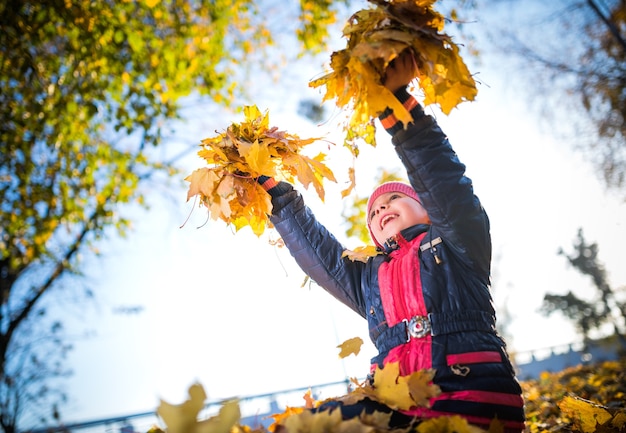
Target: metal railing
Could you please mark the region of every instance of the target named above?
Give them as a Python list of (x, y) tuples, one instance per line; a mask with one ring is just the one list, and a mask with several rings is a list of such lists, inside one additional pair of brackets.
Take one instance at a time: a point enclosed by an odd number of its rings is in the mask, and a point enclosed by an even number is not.
[[(351, 383), (347, 380), (312, 386), (242, 397), (236, 397), (208, 402), (201, 413), (200, 418), (206, 418), (218, 412), (219, 408), (227, 401), (238, 400), (242, 414), (240, 424), (249, 426), (254, 429), (260, 426), (268, 427), (272, 422), (270, 416), (284, 411), (287, 406), (302, 406), (304, 393), (310, 390), (314, 396), (321, 394), (344, 395)], [(69, 432), (92, 433), (146, 433), (154, 424), (164, 428), (155, 410), (82, 422), (80, 422), (23, 430), (22, 433), (65, 433)]]

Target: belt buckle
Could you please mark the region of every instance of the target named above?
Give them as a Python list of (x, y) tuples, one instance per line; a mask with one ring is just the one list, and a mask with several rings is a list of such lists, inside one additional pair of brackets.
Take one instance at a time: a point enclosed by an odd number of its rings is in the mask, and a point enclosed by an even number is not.
[(415, 316), (408, 320), (403, 318), (407, 331), (407, 342), (410, 341), (411, 337), (416, 338), (423, 338), (430, 334), (431, 328), (430, 320), (425, 316)]

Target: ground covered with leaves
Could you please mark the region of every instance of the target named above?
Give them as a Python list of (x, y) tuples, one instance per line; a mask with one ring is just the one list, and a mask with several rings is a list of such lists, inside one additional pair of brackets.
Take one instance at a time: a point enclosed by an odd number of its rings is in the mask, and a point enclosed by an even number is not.
[[(588, 364), (569, 368), (557, 373), (543, 373), (539, 379), (522, 382), (526, 406), (527, 432), (626, 433), (626, 356), (619, 360)], [(467, 424), (464, 419), (456, 416), (431, 419), (407, 429), (390, 429), (386, 427), (388, 415), (377, 413), (348, 421), (341, 420), (339, 411), (314, 413), (306, 409), (319, 403), (312, 400), (310, 392), (304, 395), (303, 407), (289, 407), (282, 413), (275, 414), (272, 418), (286, 428), (276, 429), (276, 423), (267, 429), (261, 428), (255, 430), (240, 424), (241, 416), (237, 400), (225, 402), (217, 415), (203, 419), (199, 416), (205, 405), (206, 395), (201, 385), (197, 384), (189, 388), (189, 400), (176, 406), (163, 402), (157, 410), (166, 427), (154, 427), (147, 433), (265, 433), (269, 432), (330, 433), (483, 433), (482, 429)], [(436, 392), (428, 382), (429, 373), (422, 373), (415, 377), (398, 380), (397, 394), (394, 391), (393, 372), (380, 370), (378, 391), (376, 385), (358, 384), (352, 393), (337, 399), (358, 400), (363, 394), (369, 398), (385, 400), (391, 404), (405, 405), (406, 396), (417, 391), (421, 400)], [(501, 426), (495, 419), (488, 433), (499, 433), (503, 431)]]
[(524, 389), (528, 430), (532, 432), (567, 432), (572, 431), (588, 433), (597, 432), (626, 432), (626, 357), (622, 357), (619, 361), (610, 361), (569, 368), (557, 373), (543, 373), (539, 379), (522, 383)]

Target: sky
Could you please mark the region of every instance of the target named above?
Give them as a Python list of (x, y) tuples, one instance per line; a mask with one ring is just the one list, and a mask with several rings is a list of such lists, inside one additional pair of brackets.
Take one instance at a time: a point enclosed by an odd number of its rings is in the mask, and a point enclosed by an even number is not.
[[(279, 235), (270, 230), (259, 238), (246, 228), (237, 232), (220, 221), (206, 221), (206, 212), (186, 200), (186, 185), (180, 177), (168, 189), (147, 191), (151, 209), (136, 213), (134, 229), (126, 239), (112, 239), (101, 246), (102, 256), (90, 266), (85, 278), (97, 294), (95, 302), (84, 305), (68, 320), (76, 330), (76, 346), (69, 358), (75, 374), (67, 381), (71, 399), (63, 411), (65, 421), (78, 422), (155, 410), (161, 398), (174, 404), (184, 401), (189, 385), (200, 382), (211, 400), (247, 396), (323, 384), (366, 375), (374, 350), (368, 338), (366, 321), (309, 282), (285, 249), (272, 245)], [(599, 183), (589, 164), (565, 142), (558, 141), (543, 127), (539, 127), (524, 101), (512, 91), (497, 68), (484, 67), (477, 101), (463, 104), (447, 117), (430, 108), (458, 153), (491, 220), (494, 257), (493, 294), (499, 317), (511, 320), (506, 333), (510, 351), (520, 355), (577, 341), (573, 326), (556, 316), (544, 317), (537, 311), (545, 293), (587, 292), (590, 285), (557, 254), (560, 247), (570, 252), (580, 226), (589, 242), (598, 242), (600, 259), (605, 265), (614, 288), (626, 284), (623, 253), (626, 242), (626, 206)], [(340, 115), (327, 103), (329, 114), (326, 122), (315, 126), (297, 115), (298, 99), (319, 93), (306, 85), (322, 66), (311, 61), (276, 85), (250, 84), (257, 106), (270, 112), (270, 124), (303, 137), (324, 137), (341, 144)], [(339, 194), (352, 161), (346, 149), (323, 142), (311, 146), (311, 155), (324, 150), (340, 184), (326, 184), (326, 202), (321, 202), (314, 192), (299, 188), (316, 214), (347, 247), (358, 247), (360, 242), (345, 238), (341, 215), (344, 204)], [(358, 195), (366, 195), (376, 186), (373, 180), (379, 168), (402, 168), (383, 130), (376, 149), (363, 145), (356, 162)], [(195, 107), (181, 133), (180, 148), (199, 142), (243, 117), (208, 106)], [(360, 355), (339, 360), (337, 345), (359, 335), (365, 342)], [(181, 163), (183, 174), (204, 166), (193, 150)], [(118, 314), (119, 306), (142, 306), (137, 314)]]

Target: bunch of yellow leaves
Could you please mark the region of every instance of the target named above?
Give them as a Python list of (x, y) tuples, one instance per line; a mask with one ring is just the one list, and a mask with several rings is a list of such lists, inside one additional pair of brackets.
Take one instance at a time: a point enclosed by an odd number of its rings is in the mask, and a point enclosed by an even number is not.
[(314, 138), (304, 139), (269, 126), (269, 113), (263, 113), (255, 106), (244, 107), (245, 122), (231, 124), (223, 134), (202, 140), (198, 155), (206, 161), (209, 166), (198, 169), (184, 179), (190, 183), (186, 200), (198, 195), (201, 201), (199, 205), (207, 207), (212, 220), (220, 219), (234, 226), (236, 230), (248, 225), (257, 236), (261, 235), (269, 224), (268, 216), (271, 212), (272, 206), (269, 194), (258, 184), (257, 179), (263, 175), (292, 183), (296, 180), (307, 189), (312, 183), (321, 200), (324, 200), (323, 178), (336, 181), (333, 173), (323, 162), (325, 154), (321, 153), (312, 158), (300, 153), (302, 148), (318, 140)]
[(382, 83), (388, 66), (400, 53), (407, 49), (412, 51), (417, 64), (419, 85), (424, 94), (424, 105), (437, 104), (446, 115), (461, 102), (474, 100), (477, 93), (476, 84), (459, 52), (459, 48), (447, 34), (443, 33), (444, 17), (433, 8), (434, 0), (369, 0), (376, 7), (358, 11), (350, 19), (342, 31), (347, 40), (347, 48), (332, 53), (330, 63), (331, 72), (309, 83), (309, 87), (325, 86), (324, 100), (335, 99), (338, 107), (352, 110), (352, 115), (344, 126), (346, 132), (345, 145), (358, 155), (357, 139), (361, 138), (368, 144), (375, 145), (375, 128), (371, 119), (378, 116), (388, 107), (392, 109), (396, 117), (406, 125), (412, 119), (410, 114)]

